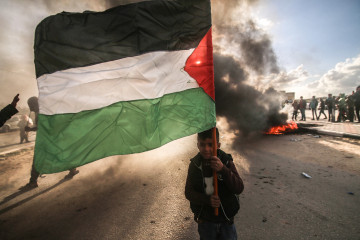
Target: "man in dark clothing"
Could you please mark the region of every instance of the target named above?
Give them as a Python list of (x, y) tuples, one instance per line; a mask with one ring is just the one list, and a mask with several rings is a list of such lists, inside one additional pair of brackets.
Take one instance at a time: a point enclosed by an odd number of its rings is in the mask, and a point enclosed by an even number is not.
[(333, 111), (333, 107), (334, 101), (332, 95), (333, 94), (328, 94), (328, 98), (326, 99), (325, 104), (327, 105), (328, 109), (328, 121), (331, 121), (332, 119), (333, 112), (331, 111)]
[(345, 94), (339, 94), (339, 96), (336, 101), (338, 105), (339, 114), (338, 115), (337, 122), (341, 122), (343, 121), (345, 122), (347, 117), (346, 116), (346, 108), (347, 104), (346, 103)]
[(360, 109), (360, 84), (358, 87), (357, 85), (356, 91), (353, 96), (354, 96), (354, 100), (356, 115), (359, 123), (360, 121), (359, 115)]
[(312, 111), (312, 116), (313, 116), (312, 120), (318, 119), (317, 118), (317, 110), (318, 102), (316, 98), (314, 97), (316, 96), (313, 96), (310, 103), (310, 107)]
[(321, 97), (320, 100), (320, 112), (318, 117), (317, 118), (318, 121), (322, 113), (323, 115), (324, 113), (325, 118), (323, 119), (327, 119), (327, 117), (324, 111), (325, 109), (325, 103), (323, 99)]
[(0, 111), (0, 127), (2, 127), (7, 120), (11, 118), (14, 114), (18, 113), (18, 110), (16, 108), (17, 103), (20, 99), (19, 98), (19, 94), (17, 94), (13, 99), (12, 103), (8, 105)]
[[(220, 142), (216, 143), (218, 147), (217, 156), (212, 156), (212, 128), (198, 134), (198, 145), (199, 152), (191, 161), (189, 166), (185, 189), (185, 196), (190, 202), (191, 209), (194, 214), (194, 218), (198, 225), (198, 231), (201, 239), (207, 240), (226, 239), (237, 239), (236, 230), (234, 224), (234, 217), (237, 213), (240, 207), (238, 196), (244, 189), (244, 184), (237, 171), (232, 159), (231, 155), (227, 154), (220, 149)], [(216, 171), (218, 176), (218, 196), (214, 195), (213, 180), (213, 171)], [(215, 217), (214, 208), (219, 208), (219, 214)], [(217, 130), (217, 140), (219, 139)]]
[(349, 95), (349, 97), (348, 95), (346, 99), (347, 109), (347, 116), (350, 122), (353, 122), (354, 120), (354, 97), (353, 95)]
[(302, 99), (304, 98), (301, 95), (299, 103), (299, 108), (301, 113), (301, 117), (300, 121), (306, 121), (305, 111), (306, 107), (306, 101)]

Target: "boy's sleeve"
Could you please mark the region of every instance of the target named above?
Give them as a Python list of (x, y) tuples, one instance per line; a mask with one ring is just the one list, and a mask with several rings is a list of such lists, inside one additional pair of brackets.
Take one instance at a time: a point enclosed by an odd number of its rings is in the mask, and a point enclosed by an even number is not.
[(193, 187), (192, 183), (193, 181), (191, 177), (191, 170), (192, 172), (191, 166), (191, 162), (188, 169), (188, 173), (186, 181), (185, 190), (185, 197), (191, 202), (195, 204), (203, 205), (204, 204), (210, 205), (210, 196), (208, 196), (204, 193), (197, 192)]
[(232, 160), (229, 160), (228, 164), (226, 167), (225, 164), (220, 172), (222, 175), (225, 183), (228, 188), (235, 194), (240, 194), (244, 189), (244, 185), (242, 180), (238, 173), (236, 168)]

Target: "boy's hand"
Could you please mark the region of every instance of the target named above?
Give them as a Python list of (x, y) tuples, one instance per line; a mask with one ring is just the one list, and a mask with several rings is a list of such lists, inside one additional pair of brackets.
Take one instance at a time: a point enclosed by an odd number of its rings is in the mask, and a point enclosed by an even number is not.
[(212, 156), (210, 159), (210, 167), (217, 172), (218, 172), (223, 168), (223, 164), (219, 158), (215, 156)]
[(211, 207), (215, 208), (219, 208), (220, 206), (220, 200), (219, 196), (213, 195), (211, 195), (210, 199), (210, 203)]

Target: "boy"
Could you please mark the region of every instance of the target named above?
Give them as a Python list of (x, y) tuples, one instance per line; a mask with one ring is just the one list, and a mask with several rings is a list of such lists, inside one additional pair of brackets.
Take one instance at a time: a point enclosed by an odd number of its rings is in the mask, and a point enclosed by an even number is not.
[[(199, 152), (191, 161), (189, 166), (185, 189), (185, 196), (190, 202), (191, 209), (194, 214), (194, 218), (198, 225), (198, 230), (201, 240), (236, 240), (237, 236), (233, 218), (240, 208), (238, 196), (244, 189), (244, 184), (236, 169), (231, 156), (220, 150), (220, 146), (218, 129), (216, 129), (217, 147), (217, 157), (212, 155), (212, 128), (198, 134), (197, 144)], [(213, 195), (214, 191), (213, 186), (213, 170), (217, 171), (218, 179), (218, 196)], [(214, 213), (214, 208), (218, 208), (218, 217)]]

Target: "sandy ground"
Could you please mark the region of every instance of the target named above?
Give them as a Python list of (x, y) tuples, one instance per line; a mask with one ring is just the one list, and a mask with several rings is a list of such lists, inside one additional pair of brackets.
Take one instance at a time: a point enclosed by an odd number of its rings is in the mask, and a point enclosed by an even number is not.
[[(126, 156), (111, 157), (80, 167), (80, 173), (71, 180), (64, 181), (65, 172), (47, 175), (39, 180), (39, 188), (25, 192), (17, 189), (27, 183), (33, 155), (32, 148), (0, 156), (0, 239), (152, 239), (156, 240), (169, 239), (198, 239), (196, 225), (183, 192), (189, 159), (197, 153), (195, 135), (172, 142), (154, 151)], [(360, 141), (334, 137), (306, 135), (263, 136), (237, 144), (238, 152), (232, 149), (232, 134), (221, 137), (222, 149), (232, 154), (239, 172), (245, 183), (245, 190), (240, 198), (241, 208), (235, 220), (239, 239), (360, 239)], [(313, 177), (309, 179), (301, 175), (302, 171)]]

